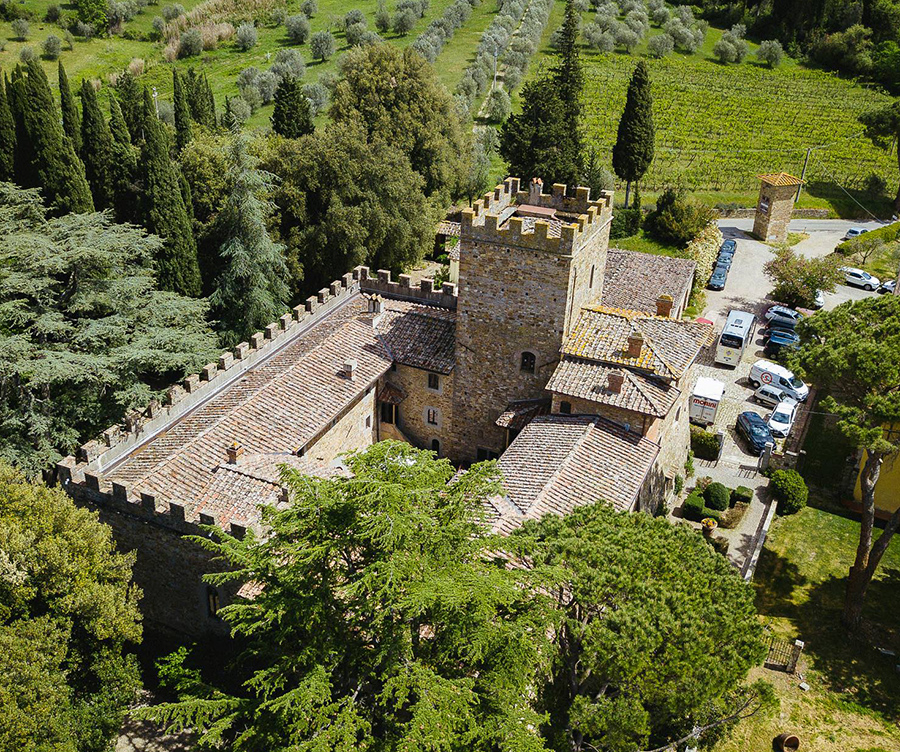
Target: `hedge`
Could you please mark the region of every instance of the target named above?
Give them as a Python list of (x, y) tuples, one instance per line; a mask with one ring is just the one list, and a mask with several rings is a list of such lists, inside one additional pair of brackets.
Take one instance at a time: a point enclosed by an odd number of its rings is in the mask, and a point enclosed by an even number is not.
[(796, 470), (778, 470), (771, 474), (770, 487), (774, 496), (778, 503), (777, 509), (778, 513), (784, 515), (793, 514), (805, 507), (808, 499), (808, 488), (802, 476)]
[(714, 482), (708, 486), (704, 494), (707, 506), (711, 509), (718, 511), (725, 511), (729, 506), (731, 493), (729, 489), (723, 484), (718, 482)]
[(739, 486), (732, 492), (732, 504), (740, 502), (749, 503), (752, 501), (754, 494), (753, 490), (747, 487)]
[(714, 460), (718, 459), (720, 447), (718, 439), (716, 435), (696, 426), (691, 426), (691, 448), (695, 456), (707, 460)]
[(851, 256), (856, 252), (857, 246), (861, 240), (868, 240), (879, 239), (886, 243), (890, 243), (900, 238), (900, 223), (895, 222), (884, 227), (869, 231), (861, 235), (841, 243), (835, 248), (836, 252), (844, 256)]
[(698, 522), (705, 518), (711, 518), (720, 521), (720, 516), (717, 511), (706, 507), (703, 495), (701, 491), (695, 489), (687, 498), (683, 504), (682, 509), (683, 518), (693, 521)]

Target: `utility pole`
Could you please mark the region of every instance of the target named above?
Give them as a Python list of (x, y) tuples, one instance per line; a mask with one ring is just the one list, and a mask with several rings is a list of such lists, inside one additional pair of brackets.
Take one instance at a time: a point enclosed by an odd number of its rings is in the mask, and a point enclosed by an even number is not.
[(811, 153), (814, 147), (808, 147), (807, 150), (800, 178), (801, 182), (798, 188), (797, 193), (795, 197), (794, 203), (798, 203), (802, 189), (803, 182), (805, 179), (807, 168)]

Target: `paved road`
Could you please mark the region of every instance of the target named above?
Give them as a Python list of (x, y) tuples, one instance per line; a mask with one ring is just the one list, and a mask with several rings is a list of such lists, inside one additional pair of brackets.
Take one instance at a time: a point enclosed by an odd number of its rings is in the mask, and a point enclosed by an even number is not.
[[(870, 230), (884, 226), (887, 222), (832, 219), (793, 219), (789, 226), (789, 231), (795, 232), (830, 231), (839, 231), (842, 236), (850, 227), (859, 227)], [(719, 226), (725, 233), (726, 228), (730, 228), (747, 231), (752, 230), (754, 221), (751, 217), (746, 219), (732, 218), (724, 218), (717, 221)]]

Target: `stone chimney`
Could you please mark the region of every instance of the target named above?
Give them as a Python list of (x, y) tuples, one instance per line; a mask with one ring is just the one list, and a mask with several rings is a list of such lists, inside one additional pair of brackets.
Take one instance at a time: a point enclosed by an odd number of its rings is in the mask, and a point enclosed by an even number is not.
[(353, 381), (356, 373), (358, 364), (356, 359), (346, 359), (342, 367), (342, 374), (347, 380)]
[(657, 316), (669, 318), (670, 317), (674, 302), (672, 296), (664, 294), (658, 297), (656, 301)]
[(531, 181), (529, 187), (529, 198), (528, 200), (530, 205), (540, 206), (541, 202), (540, 197), (542, 193), (543, 183), (542, 179), (535, 177)]
[(379, 295), (375, 294), (368, 298), (368, 312), (378, 314), (382, 313), (383, 307), (383, 298)]
[(606, 390), (611, 393), (616, 394), (620, 394), (624, 379), (624, 373), (620, 370), (613, 370), (608, 375)]
[(643, 335), (638, 331), (634, 331), (628, 336), (627, 347), (625, 354), (627, 358), (636, 358), (640, 357), (644, 342)]
[(227, 447), (226, 451), (229, 464), (237, 465), (240, 458), (244, 452), (243, 446), (236, 441)]

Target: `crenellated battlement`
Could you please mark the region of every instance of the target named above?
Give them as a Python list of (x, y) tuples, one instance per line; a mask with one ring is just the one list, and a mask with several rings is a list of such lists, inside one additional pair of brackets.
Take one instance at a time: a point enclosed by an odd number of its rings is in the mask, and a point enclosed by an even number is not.
[(418, 286), (412, 286), (411, 275), (401, 274), (398, 281), (392, 281), (390, 270), (378, 270), (375, 279), (371, 275), (369, 267), (359, 266), (352, 271), (353, 279), (357, 281), (362, 292), (376, 293), (392, 298), (418, 301), (455, 310), (457, 306), (457, 285), (449, 282), (443, 283), (440, 289), (435, 289), (433, 280), (426, 278), (421, 280)]
[[(461, 240), (477, 241), (516, 246), (562, 255), (573, 255), (599, 232), (608, 226), (612, 218), (612, 192), (602, 191), (599, 200), (591, 200), (588, 187), (577, 187), (573, 196), (566, 196), (566, 185), (554, 183), (550, 193), (544, 193), (542, 181), (533, 178), (528, 190), (520, 190), (520, 179), (508, 178), (475, 202), (471, 208), (463, 210), (461, 218)], [(546, 218), (530, 215), (536, 209), (552, 210), (560, 215)]]

